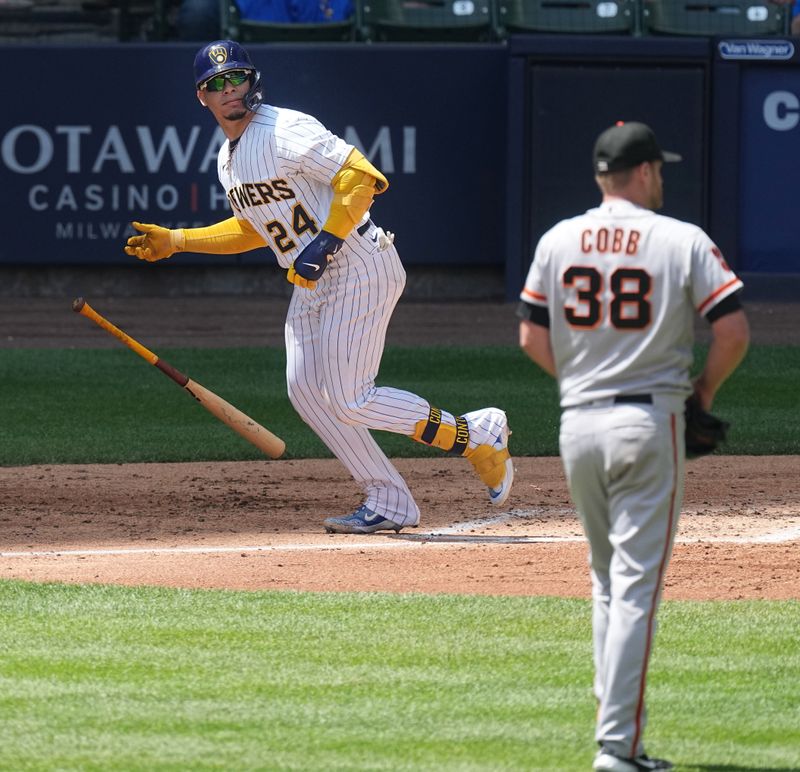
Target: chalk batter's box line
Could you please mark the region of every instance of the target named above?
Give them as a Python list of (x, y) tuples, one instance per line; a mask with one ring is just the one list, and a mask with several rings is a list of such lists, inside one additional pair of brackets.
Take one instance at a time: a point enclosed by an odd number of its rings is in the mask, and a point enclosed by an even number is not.
[[(296, 543), (268, 545), (174, 547), (115, 548), (63, 550), (40, 550), (0, 552), (0, 558), (46, 558), (94, 556), (209, 554), (274, 552), (307, 552), (316, 551), (383, 550), (423, 546), (427, 548), (471, 544), (516, 544), (583, 543), (585, 539), (579, 536), (497, 536), (474, 534), (452, 533), (441, 531), (432, 533), (401, 533), (389, 535), (390, 541), (375, 541), (381, 536), (358, 537), (356, 541), (350, 538), (332, 537), (331, 542), (318, 544)], [(752, 537), (734, 537), (678, 538), (676, 543), (767, 544), (780, 544), (800, 539), (800, 526)]]

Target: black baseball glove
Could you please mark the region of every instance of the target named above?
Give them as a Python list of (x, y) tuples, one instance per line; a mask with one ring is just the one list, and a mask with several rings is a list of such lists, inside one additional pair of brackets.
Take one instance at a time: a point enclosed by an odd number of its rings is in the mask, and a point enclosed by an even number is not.
[(725, 441), (730, 424), (705, 410), (701, 406), (695, 394), (685, 401), (685, 436), (686, 458), (692, 459), (709, 454), (715, 451), (720, 443)]

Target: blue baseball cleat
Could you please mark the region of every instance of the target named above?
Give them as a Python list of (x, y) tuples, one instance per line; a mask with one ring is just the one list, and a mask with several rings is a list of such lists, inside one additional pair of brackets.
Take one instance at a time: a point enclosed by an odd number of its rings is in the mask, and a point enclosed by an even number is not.
[(385, 530), (400, 531), (402, 526), (390, 520), (362, 505), (355, 511), (347, 516), (326, 518), (323, 523), (327, 533), (357, 534), (367, 534)]

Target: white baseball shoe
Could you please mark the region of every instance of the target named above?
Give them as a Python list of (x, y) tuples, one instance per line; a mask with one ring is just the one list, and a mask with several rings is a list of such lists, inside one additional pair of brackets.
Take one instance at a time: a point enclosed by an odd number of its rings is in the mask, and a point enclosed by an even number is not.
[(490, 502), (493, 506), (502, 506), (506, 501), (512, 488), (514, 477), (513, 461), (508, 450), (508, 439), (511, 434), (505, 412), (497, 408), (492, 407), (463, 415), (470, 427), (470, 438), (482, 442), (464, 454), (473, 466), (483, 483), (487, 486)]
[(622, 758), (602, 748), (596, 755), (593, 765), (593, 770), (605, 772), (645, 772), (649, 770), (670, 770), (674, 768), (671, 762), (661, 759), (650, 758), (644, 754), (631, 758)]

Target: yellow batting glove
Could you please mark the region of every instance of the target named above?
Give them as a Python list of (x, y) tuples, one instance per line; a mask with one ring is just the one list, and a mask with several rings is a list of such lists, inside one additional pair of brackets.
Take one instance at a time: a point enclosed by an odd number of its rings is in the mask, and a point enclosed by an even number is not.
[(313, 280), (307, 279), (296, 273), (294, 266), (289, 267), (286, 277), (289, 282), (306, 289), (311, 290), (315, 290), (317, 282)]
[(133, 222), (133, 227), (143, 235), (130, 237), (124, 250), (126, 254), (151, 262), (167, 258), (183, 248), (185, 238), (182, 230), (171, 230), (158, 225)]

